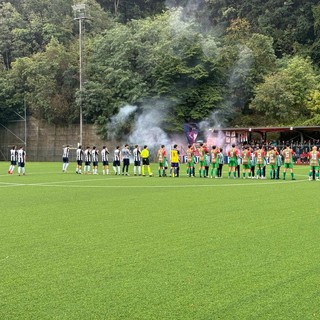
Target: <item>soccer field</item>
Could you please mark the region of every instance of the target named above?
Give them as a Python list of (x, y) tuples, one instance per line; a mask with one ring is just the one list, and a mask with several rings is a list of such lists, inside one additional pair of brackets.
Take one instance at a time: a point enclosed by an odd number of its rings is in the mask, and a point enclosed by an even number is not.
[(1, 214), (0, 219), (1, 232), (0, 263), (0, 319), (320, 319), (320, 221), (319, 198), (320, 182), (307, 180), (308, 167), (295, 167), (296, 180), (276, 180), (226, 179), (226, 165), (223, 179), (188, 178), (183, 171), (180, 178), (137, 177), (90, 175), (78, 175), (74, 173), (75, 164), (70, 164), (68, 174), (61, 173), (61, 163), (27, 163), (26, 176), (6, 175), (9, 163), (0, 163)]

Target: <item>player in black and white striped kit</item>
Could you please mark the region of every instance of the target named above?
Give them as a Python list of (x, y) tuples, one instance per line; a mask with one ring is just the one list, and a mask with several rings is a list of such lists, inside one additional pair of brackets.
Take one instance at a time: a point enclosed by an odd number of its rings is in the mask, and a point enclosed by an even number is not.
[(25, 169), (26, 157), (26, 153), (23, 148), (22, 145), (18, 151), (17, 155), (18, 165), (18, 173), (20, 177), (21, 173), (24, 175), (25, 175)]
[(109, 172), (109, 167), (108, 156), (109, 152), (106, 146), (103, 146), (103, 149), (101, 151), (102, 170), (103, 175), (107, 174), (108, 176)]
[(92, 156), (93, 172), (93, 174), (97, 175), (98, 173), (98, 160), (99, 152), (96, 148), (96, 146), (93, 146), (91, 154)]
[(76, 153), (76, 159), (77, 163), (76, 172), (77, 174), (81, 174), (82, 172), (82, 166), (84, 154), (82, 149), (81, 145), (80, 145), (77, 150)]
[(121, 153), (123, 162), (122, 175), (126, 175), (129, 176), (128, 170), (129, 168), (131, 152), (130, 152), (128, 144), (126, 144), (122, 150)]
[(115, 150), (114, 149), (113, 165), (113, 169), (116, 175), (120, 175), (120, 167), (121, 155), (120, 146), (117, 146)]
[(135, 149), (133, 151), (134, 168), (134, 174), (136, 177), (137, 173), (140, 177), (141, 173), (141, 164), (140, 149), (138, 145), (135, 145)]
[(88, 146), (84, 152), (84, 163), (85, 161), (84, 169), (84, 174), (90, 174), (91, 164), (92, 159), (91, 150), (90, 146)]
[(62, 159), (63, 161), (62, 172), (67, 172), (67, 168), (69, 164), (69, 153), (70, 149), (68, 144), (67, 146), (63, 148), (63, 152)]
[(8, 174), (13, 174), (14, 169), (17, 163), (17, 152), (15, 144), (10, 151), (10, 166), (8, 170)]

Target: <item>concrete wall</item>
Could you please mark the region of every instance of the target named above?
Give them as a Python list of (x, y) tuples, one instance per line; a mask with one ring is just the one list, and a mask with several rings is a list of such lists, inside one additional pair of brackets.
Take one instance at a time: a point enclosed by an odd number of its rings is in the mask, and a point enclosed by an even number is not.
[[(35, 119), (31, 117), (27, 119), (27, 144), (26, 149), (28, 160), (33, 161), (61, 161), (62, 157), (62, 149), (64, 145), (68, 144), (72, 147), (76, 148), (79, 141), (79, 125), (70, 125), (66, 126), (50, 125), (43, 121)], [(18, 121), (16, 122), (12, 122), (6, 125), (6, 128), (0, 126), (0, 160), (8, 161), (10, 148), (14, 145), (20, 146), (25, 144), (23, 142), (25, 139), (25, 121)], [(104, 144), (109, 145), (106, 141), (102, 141), (100, 137), (96, 134), (97, 129), (95, 125), (83, 124), (83, 146), (89, 145), (90, 146), (96, 145), (100, 150)], [(75, 160), (75, 150), (71, 150), (70, 157), (71, 161)]]

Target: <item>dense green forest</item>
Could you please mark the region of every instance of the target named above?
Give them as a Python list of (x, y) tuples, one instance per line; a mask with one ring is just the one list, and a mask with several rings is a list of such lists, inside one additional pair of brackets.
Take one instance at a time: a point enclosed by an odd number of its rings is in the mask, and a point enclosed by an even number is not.
[(79, 36), (78, 23), (73, 19), (72, 0), (13, 0), (0, 2), (0, 57), (2, 65), (0, 76), (0, 122), (4, 123), (14, 118), (26, 105), (28, 114), (51, 123), (67, 124), (79, 121), (79, 103), (82, 104), (85, 122), (99, 124), (102, 134), (106, 136), (110, 119), (125, 105), (137, 106), (137, 113), (156, 108), (162, 115), (163, 128), (168, 132), (180, 132), (184, 122), (199, 122), (206, 119), (209, 123), (235, 126), (260, 125), (320, 125), (320, 89), (319, 85), (320, 47), (320, 3), (315, 0), (289, 0), (285, 1), (263, 0), (86, 0), (87, 17), (84, 22), (84, 80), (83, 91), (79, 91)]

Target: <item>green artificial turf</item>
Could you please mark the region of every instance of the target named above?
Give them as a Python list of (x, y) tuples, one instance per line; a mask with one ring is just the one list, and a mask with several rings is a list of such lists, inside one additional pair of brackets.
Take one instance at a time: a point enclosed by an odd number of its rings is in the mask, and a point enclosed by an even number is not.
[(227, 179), (225, 166), (223, 179), (188, 178), (182, 170), (180, 178), (141, 177), (79, 175), (74, 173), (74, 164), (70, 164), (68, 174), (61, 173), (61, 163), (27, 163), (26, 176), (5, 174), (9, 163), (0, 163), (1, 212), (0, 217), (0, 276), (0, 319), (320, 319), (320, 221), (319, 198), (320, 182), (306, 180), (309, 167), (295, 166), (296, 180), (275, 180)]

